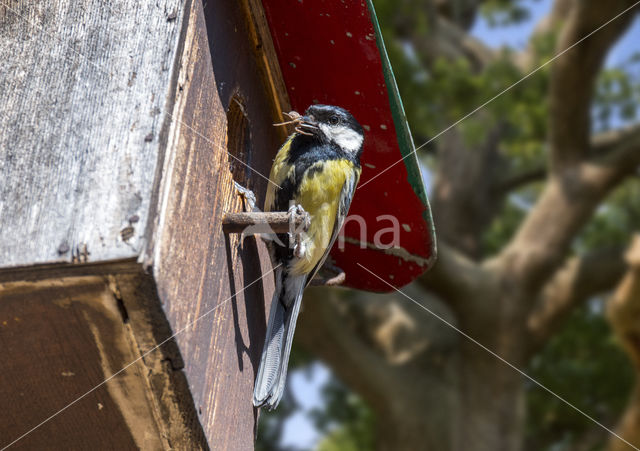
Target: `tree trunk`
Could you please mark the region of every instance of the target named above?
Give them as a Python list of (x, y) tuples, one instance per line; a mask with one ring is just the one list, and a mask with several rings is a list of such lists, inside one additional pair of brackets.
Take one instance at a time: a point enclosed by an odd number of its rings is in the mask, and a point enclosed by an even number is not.
[[(519, 451), (522, 447), (524, 416), (524, 389), (521, 375), (502, 361), (410, 301), (399, 296), (353, 293), (347, 298), (322, 288), (307, 291), (297, 337), (303, 345), (330, 365), (336, 374), (365, 400), (377, 414), (376, 441), (378, 450), (495, 451)], [(457, 325), (455, 317), (443, 304), (414, 285), (404, 291), (438, 316), (462, 330), (519, 368), (525, 360), (526, 343), (522, 334), (494, 325), (470, 327)]]
[(522, 378), (516, 371), (483, 349), (470, 342), (462, 342), (461, 346), (460, 381), (460, 398), (457, 408), (457, 433), (453, 438), (453, 449), (457, 451), (467, 450), (480, 451), (517, 451), (522, 448), (524, 413), (524, 394)]

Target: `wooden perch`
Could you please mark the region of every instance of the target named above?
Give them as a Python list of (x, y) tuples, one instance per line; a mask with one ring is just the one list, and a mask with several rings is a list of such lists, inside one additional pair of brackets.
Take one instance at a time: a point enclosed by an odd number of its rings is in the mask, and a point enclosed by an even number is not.
[[(297, 212), (240, 212), (238, 213), (227, 213), (224, 217), (222, 223), (224, 233), (244, 233), (248, 234), (269, 233), (287, 233), (291, 231), (298, 232), (307, 231), (309, 225), (310, 217), (307, 211), (301, 214)], [(332, 264), (325, 263), (321, 270), (311, 282), (311, 285), (318, 286), (334, 286), (341, 285), (346, 278), (344, 271)]]
[(297, 212), (240, 212), (238, 213), (227, 213), (224, 217), (222, 223), (224, 232), (227, 233), (282, 233), (307, 231), (310, 220), (309, 214), (305, 212), (301, 214)]

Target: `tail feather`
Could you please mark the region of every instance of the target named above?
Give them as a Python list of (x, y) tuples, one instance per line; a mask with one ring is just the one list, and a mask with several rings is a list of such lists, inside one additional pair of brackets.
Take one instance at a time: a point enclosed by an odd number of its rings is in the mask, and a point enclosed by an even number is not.
[(276, 408), (283, 396), (289, 358), (306, 279), (306, 275), (296, 276), (290, 275), (280, 269), (276, 274), (276, 288), (272, 302), (266, 337), (257, 377), (255, 382), (253, 400), (254, 405), (259, 407), (265, 406), (271, 410)]

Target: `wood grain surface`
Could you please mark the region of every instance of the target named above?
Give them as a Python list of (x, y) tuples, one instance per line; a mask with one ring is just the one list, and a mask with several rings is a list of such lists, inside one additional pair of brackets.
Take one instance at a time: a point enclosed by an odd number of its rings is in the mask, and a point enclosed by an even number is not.
[[(5, 359), (0, 387), (1, 406), (0, 411), (0, 443), (4, 446), (104, 380), (114, 372), (136, 358), (136, 350), (132, 347), (115, 298), (103, 279), (82, 277), (32, 283), (22, 282), (3, 286), (0, 308), (0, 341)], [(158, 427), (147, 401), (148, 394), (142, 367), (133, 367), (129, 372), (111, 383), (99, 388), (77, 404), (14, 445), (13, 449), (46, 449), (54, 444), (57, 449), (94, 449), (97, 442), (99, 449), (131, 449), (136, 448), (155, 449), (164, 448)]]
[(307, 231), (304, 227), (305, 221), (310, 221), (309, 213), (291, 215), (287, 212), (239, 212), (237, 213), (227, 213), (222, 220), (223, 232), (228, 233), (255, 234), (256, 233), (286, 233), (292, 230), (296, 230)]
[(270, 261), (264, 243), (251, 237), (224, 234), (221, 225), (225, 213), (242, 211), (242, 199), (235, 190), (230, 167), (233, 160), (223, 151), (232, 127), (243, 121), (227, 120), (238, 115), (233, 103), (241, 103), (248, 133), (241, 134), (249, 141), (239, 145), (247, 150), (246, 161), (254, 169), (240, 172), (262, 205), (267, 183), (260, 174), (267, 174), (281, 139), (273, 123), (273, 106), (261, 67), (247, 29), (250, 24), (241, 5), (220, 0), (207, 3), (204, 9), (195, 1), (185, 42), (174, 112), (174, 121), (168, 135), (170, 153), (165, 160), (160, 196), (158, 225), (149, 254), (163, 307), (174, 330), (188, 329), (176, 337), (185, 365), (184, 369), (204, 431), (213, 449), (252, 449), (257, 413), (252, 404), (253, 383), (263, 344), (266, 320), (264, 310), (271, 300), (273, 285)]
[[(289, 106), (277, 64), (270, 60), (273, 49), (259, 1), (163, 1), (141, 4), (129, 1), (74, 3), (63, 0), (37, 4), (0, 1), (0, 58), (8, 71), (0, 71), (0, 90), (6, 94), (0, 104), (0, 319), (13, 328), (0, 329), (0, 342), (16, 359), (0, 377), (0, 399), (6, 399), (0, 423), (12, 426), (1, 434), (0, 444), (10, 441), (161, 342), (168, 342), (24, 439), (23, 447), (87, 448), (90, 438), (104, 438), (96, 449), (252, 449), (258, 413), (251, 404), (253, 382), (265, 334), (265, 312), (273, 292), (272, 268), (264, 243), (251, 237), (223, 234), (222, 219), (226, 213), (243, 211), (242, 201), (231, 182), (235, 179), (252, 189), (263, 204), (271, 161), (283, 138), (284, 129), (271, 126)], [(13, 317), (29, 319), (27, 327), (11, 323)], [(29, 404), (19, 402), (29, 388)]]
[(144, 228), (148, 218), (157, 165), (163, 150), (160, 134), (173, 103), (169, 95), (186, 2), (178, 0), (139, 2), (133, 0), (18, 2), (2, 0), (0, 8), (0, 93), (0, 267), (7, 267), (79, 260), (100, 261), (137, 256), (144, 245)]

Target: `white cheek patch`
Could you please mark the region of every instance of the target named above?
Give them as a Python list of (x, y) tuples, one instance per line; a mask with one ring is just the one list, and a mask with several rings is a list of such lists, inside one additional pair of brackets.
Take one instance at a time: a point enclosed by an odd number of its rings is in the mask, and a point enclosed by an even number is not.
[(348, 127), (339, 125), (337, 126), (330, 126), (326, 124), (319, 124), (319, 127), (328, 138), (342, 148), (349, 152), (356, 152), (362, 146), (363, 140), (363, 136), (355, 131)]

